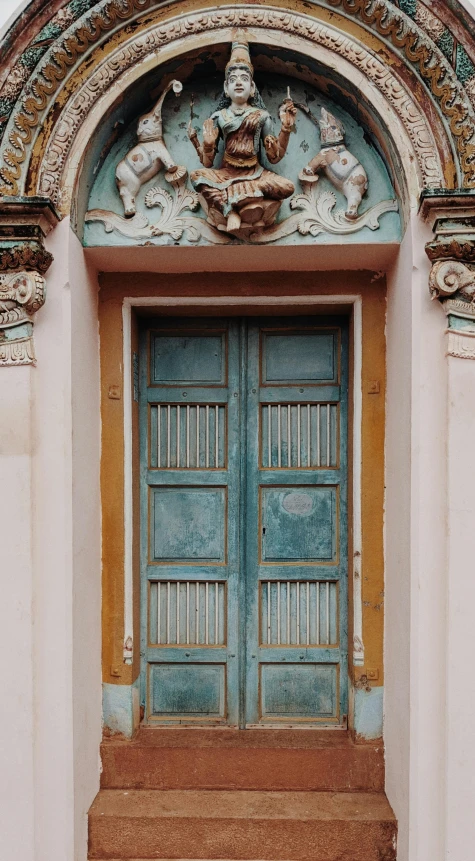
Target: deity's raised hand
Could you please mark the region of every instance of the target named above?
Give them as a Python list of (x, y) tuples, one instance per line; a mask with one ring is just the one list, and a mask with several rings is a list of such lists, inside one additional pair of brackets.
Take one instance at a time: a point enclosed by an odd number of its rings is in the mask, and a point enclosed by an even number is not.
[(219, 129), (214, 123), (213, 118), (208, 118), (210, 119), (205, 120), (203, 126), (203, 141), (205, 145), (210, 146), (215, 146), (219, 133)]
[(283, 127), (284, 131), (291, 131), (294, 127), (297, 110), (293, 103), (291, 99), (285, 99), (279, 110), (279, 117)]

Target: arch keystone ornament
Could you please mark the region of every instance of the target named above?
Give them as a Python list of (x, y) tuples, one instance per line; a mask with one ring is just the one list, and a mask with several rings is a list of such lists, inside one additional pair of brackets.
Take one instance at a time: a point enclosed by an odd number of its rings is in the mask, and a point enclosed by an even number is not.
[(45, 302), (46, 287), (44, 276), (54, 257), (44, 248), (43, 239), (60, 218), (49, 200), (37, 198), (4, 198), (0, 203), (0, 366), (36, 364), (33, 336), (34, 315)]

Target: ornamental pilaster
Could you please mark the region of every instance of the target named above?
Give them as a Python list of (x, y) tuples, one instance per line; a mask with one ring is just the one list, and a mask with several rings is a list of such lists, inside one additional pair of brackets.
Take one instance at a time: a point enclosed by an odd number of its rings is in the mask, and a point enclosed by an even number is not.
[(9, 197), (0, 199), (0, 366), (36, 364), (33, 335), (35, 314), (44, 304), (46, 295), (45, 274), (54, 259), (44, 246), (44, 239), (58, 221), (58, 216), (49, 198), (19, 198)]
[(424, 194), (421, 206), (422, 216), (432, 224), (434, 239), (425, 245), (426, 253), (432, 265), (429, 278), (429, 288), (432, 299), (439, 301), (442, 305), (447, 317), (447, 354), (458, 358), (475, 359), (475, 195), (473, 191), (436, 191)]

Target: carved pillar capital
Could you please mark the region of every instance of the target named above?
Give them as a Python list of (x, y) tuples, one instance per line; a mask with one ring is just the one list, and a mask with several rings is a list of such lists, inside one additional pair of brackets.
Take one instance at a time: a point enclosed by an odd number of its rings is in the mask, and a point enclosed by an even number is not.
[(54, 257), (44, 248), (44, 238), (59, 220), (57, 213), (49, 200), (44, 198), (12, 198), (0, 199), (0, 366), (35, 364), (33, 333), (34, 315), (45, 302), (45, 274)]
[(455, 357), (475, 359), (475, 196), (473, 191), (448, 191), (439, 190), (424, 195), (421, 206), (422, 215), (431, 223), (434, 235), (434, 239), (426, 244), (425, 251), (432, 265), (429, 277), (429, 289), (432, 298), (441, 302), (447, 316), (447, 354)]

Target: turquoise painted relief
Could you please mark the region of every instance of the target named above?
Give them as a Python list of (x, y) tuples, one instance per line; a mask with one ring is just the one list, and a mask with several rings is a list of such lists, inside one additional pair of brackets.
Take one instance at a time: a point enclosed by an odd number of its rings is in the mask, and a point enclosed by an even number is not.
[[(115, 109), (115, 133), (103, 142), (102, 155), (85, 208), (83, 242), (85, 246), (197, 245), (256, 244), (394, 243), (401, 239), (401, 221), (396, 197), (386, 166), (365, 132), (347, 110), (304, 81), (275, 74), (256, 76), (259, 97), (253, 96), (240, 110), (223, 108), (223, 72), (204, 77), (202, 68), (200, 77), (169, 83), (165, 89), (156, 88), (147, 105), (145, 92), (137, 102), (137, 115), (131, 116), (130, 104), (124, 113), (127, 123), (120, 119), (120, 107)], [(203, 125), (212, 117), (219, 136), (211, 156), (203, 151)], [(254, 150), (246, 151), (245, 129), (255, 122)], [(227, 195), (228, 203), (215, 205), (216, 193)], [(190, 139), (190, 119), (198, 135)], [(239, 149), (238, 158), (230, 156)], [(293, 111), (285, 113), (290, 103)]]

